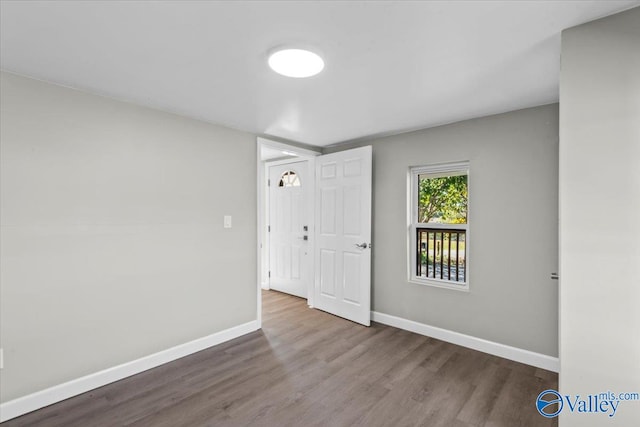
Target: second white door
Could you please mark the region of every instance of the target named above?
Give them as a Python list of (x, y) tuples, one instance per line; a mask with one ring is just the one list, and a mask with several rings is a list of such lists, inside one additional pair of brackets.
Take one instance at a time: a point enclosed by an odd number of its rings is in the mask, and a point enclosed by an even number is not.
[(308, 220), (310, 212), (309, 201), (307, 195), (309, 188), (308, 175), (308, 160), (299, 162), (273, 165), (269, 165), (269, 222), (268, 226), (269, 244), (269, 285), (271, 289), (307, 298), (310, 278), (310, 250), (309, 241), (310, 237)]
[(317, 308), (364, 325), (370, 326), (371, 258), (371, 196), (372, 150), (371, 145), (316, 157), (316, 235), (314, 304)]

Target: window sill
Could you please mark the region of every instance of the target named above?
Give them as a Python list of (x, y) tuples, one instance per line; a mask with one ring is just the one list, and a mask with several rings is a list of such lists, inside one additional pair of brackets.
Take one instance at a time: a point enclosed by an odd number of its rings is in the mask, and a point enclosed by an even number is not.
[(409, 283), (421, 285), (446, 289), (452, 290), (460, 292), (470, 292), (468, 283), (462, 284), (451, 284), (444, 281), (437, 280), (431, 279), (421, 279), (412, 277), (408, 281)]

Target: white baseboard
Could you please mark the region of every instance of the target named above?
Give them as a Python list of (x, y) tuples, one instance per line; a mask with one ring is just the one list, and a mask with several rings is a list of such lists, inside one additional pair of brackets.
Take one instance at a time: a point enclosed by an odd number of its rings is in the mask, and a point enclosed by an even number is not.
[(2, 422), (94, 389), (133, 375), (236, 338), (259, 329), (258, 322), (254, 320), (171, 348), (107, 369), (18, 398), (1, 404), (0, 409), (0, 422)]
[(555, 372), (559, 372), (559, 360), (558, 358), (498, 343), (429, 325), (382, 313), (371, 311), (371, 318), (372, 320), (380, 323), (462, 346), (504, 358), (533, 366)]

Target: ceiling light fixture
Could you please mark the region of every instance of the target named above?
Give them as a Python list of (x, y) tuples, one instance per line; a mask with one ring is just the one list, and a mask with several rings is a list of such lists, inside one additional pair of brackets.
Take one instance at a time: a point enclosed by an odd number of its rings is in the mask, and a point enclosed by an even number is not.
[(324, 67), (324, 60), (318, 55), (310, 51), (301, 49), (285, 49), (277, 51), (270, 55), (268, 62), (269, 66), (276, 72), (287, 77), (300, 78), (311, 77), (321, 72)]

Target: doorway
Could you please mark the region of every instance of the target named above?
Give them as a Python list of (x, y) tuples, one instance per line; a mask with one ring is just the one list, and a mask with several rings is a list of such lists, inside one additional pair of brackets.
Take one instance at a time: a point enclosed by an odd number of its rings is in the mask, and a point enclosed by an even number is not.
[(366, 146), (323, 155), (313, 150), (258, 138), (258, 264), (257, 317), (260, 328), (262, 319), (262, 289), (273, 289), (306, 298), (308, 305), (366, 326), (370, 325), (371, 263), (371, 203), (372, 147)]
[[(271, 289), (270, 271), (275, 285), (273, 289), (286, 291), (292, 287), (300, 289), (302, 285), (295, 279), (287, 281), (287, 269), (289, 277), (301, 275), (291, 264), (296, 259), (289, 259), (295, 251), (293, 241), (286, 250), (286, 246), (281, 244), (279, 262), (277, 252), (272, 266), (271, 252), (270, 229), (271, 221), (270, 189), (269, 182), (280, 189), (289, 191), (288, 196), (283, 192), (282, 198), (293, 198), (296, 191), (295, 182), (297, 176), (306, 201), (306, 223), (300, 223), (295, 226), (291, 225), (289, 239), (297, 242), (306, 252), (304, 267), (308, 275), (307, 282), (308, 287), (313, 285), (313, 264), (314, 260), (313, 243), (314, 215), (313, 207), (314, 193), (314, 176), (315, 158), (322, 153), (309, 148), (303, 148), (259, 137), (257, 141), (258, 235), (257, 319), (260, 325), (262, 316), (262, 289)], [(306, 298), (308, 306), (313, 306), (313, 295), (308, 288), (306, 293), (294, 291), (292, 294)], [(308, 234), (299, 233), (301, 227), (308, 226)], [(306, 171), (300, 169), (300, 165), (306, 163)], [(282, 236), (277, 236), (273, 244), (277, 247), (277, 239)], [(296, 175), (289, 174), (282, 176), (292, 170)], [(279, 188), (281, 178), (284, 186)], [(275, 178), (269, 177), (272, 172)], [(285, 167), (288, 163), (292, 167)], [(275, 176), (279, 172), (281, 176)], [(303, 240), (306, 234), (307, 240)], [(282, 203), (287, 204), (285, 199)]]

